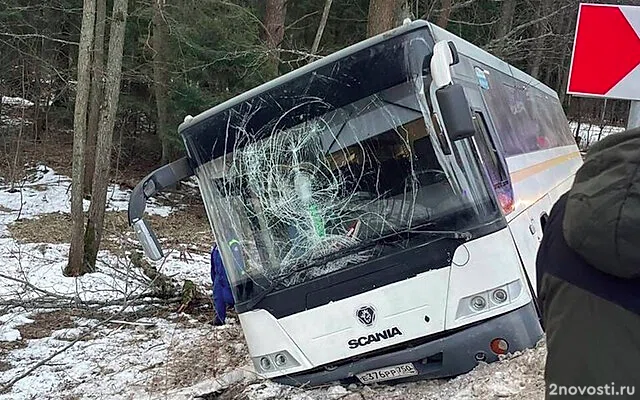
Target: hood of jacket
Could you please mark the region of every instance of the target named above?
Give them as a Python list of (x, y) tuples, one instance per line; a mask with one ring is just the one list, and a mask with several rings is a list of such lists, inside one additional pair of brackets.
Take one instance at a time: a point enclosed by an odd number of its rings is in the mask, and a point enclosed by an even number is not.
[(568, 245), (594, 267), (606, 273), (623, 278), (640, 278), (640, 128), (635, 128), (621, 133), (610, 135), (593, 145), (586, 155), (584, 163), (578, 171), (572, 188), (568, 193), (563, 224), (563, 234)]

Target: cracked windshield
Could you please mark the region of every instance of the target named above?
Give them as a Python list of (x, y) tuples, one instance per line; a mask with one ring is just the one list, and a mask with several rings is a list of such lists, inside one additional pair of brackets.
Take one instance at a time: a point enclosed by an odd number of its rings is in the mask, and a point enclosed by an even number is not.
[[(468, 166), (463, 173), (447, 160), (435, 135), (429, 133), (414, 82), (407, 82), (335, 109), (318, 98), (313, 98), (277, 116), (257, 134), (250, 134), (240, 126), (227, 125), (226, 143), (232, 129), (239, 137), (232, 151), (204, 164), (199, 175), (209, 214), (214, 222), (217, 237), (223, 238), (221, 247), (236, 267), (230, 271), (230, 277), (240, 298), (247, 299), (274, 284), (288, 286), (375, 258), (375, 244), (384, 238), (413, 229), (448, 232), (469, 229), (497, 216), (497, 209), (486, 190), (469, 142), (457, 144), (455, 156)], [(331, 109), (318, 117), (306, 119), (305, 110), (310, 107)], [(299, 123), (280, 130), (278, 124), (285, 119)], [(252, 113), (246, 112), (241, 119), (246, 126)]]

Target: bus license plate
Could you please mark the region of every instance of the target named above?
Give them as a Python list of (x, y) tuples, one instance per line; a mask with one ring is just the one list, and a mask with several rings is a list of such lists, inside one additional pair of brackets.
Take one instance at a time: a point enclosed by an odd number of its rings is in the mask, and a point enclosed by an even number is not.
[(355, 375), (364, 384), (379, 382), (388, 380), (417, 375), (419, 373), (411, 363), (407, 363), (369, 371)]

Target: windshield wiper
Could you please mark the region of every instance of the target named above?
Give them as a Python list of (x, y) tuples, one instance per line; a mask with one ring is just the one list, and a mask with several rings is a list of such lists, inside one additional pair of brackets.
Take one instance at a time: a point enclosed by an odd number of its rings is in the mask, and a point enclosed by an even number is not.
[(384, 237), (379, 238), (378, 240), (382, 240), (386, 239), (395, 238), (404, 235), (429, 235), (438, 236), (438, 238), (442, 238), (461, 239), (469, 240), (472, 238), (472, 234), (467, 231), (450, 231), (428, 230), (422, 230), (415, 228), (411, 228), (406, 230), (400, 231)]
[(406, 234), (411, 235), (427, 235), (434, 236), (438, 239), (459, 239), (470, 240), (472, 237), (471, 233), (466, 231), (450, 231), (422, 230), (414, 228), (410, 228), (383, 236), (373, 240), (369, 240), (358, 245), (345, 248), (339, 251), (327, 256), (319, 258), (310, 263), (302, 261), (293, 265), (291, 270), (286, 273), (273, 278), (272, 283), (259, 295), (249, 302), (248, 309), (251, 309), (263, 300), (266, 296), (272, 292), (286, 279), (297, 273), (319, 266), (324, 265), (330, 262), (359, 252), (368, 248), (377, 246), (391, 240), (391, 244), (398, 240), (392, 240)]

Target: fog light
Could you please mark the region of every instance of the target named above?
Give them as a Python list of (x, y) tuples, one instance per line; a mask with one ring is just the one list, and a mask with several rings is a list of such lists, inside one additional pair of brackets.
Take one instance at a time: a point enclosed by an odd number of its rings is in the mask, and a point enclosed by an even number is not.
[(474, 309), (479, 311), (480, 310), (484, 309), (486, 305), (486, 301), (483, 297), (477, 296), (471, 300), (471, 304)]
[(508, 343), (506, 340), (499, 338), (495, 338), (497, 339), (492, 340), (490, 346), (492, 351), (496, 354), (506, 354), (508, 350)]
[(270, 369), (272, 365), (270, 360), (266, 357), (262, 357), (260, 360), (260, 365), (262, 369), (266, 371)]
[(492, 295), (493, 299), (496, 303), (502, 303), (506, 301), (508, 297), (506, 291), (502, 289), (498, 289), (494, 291)]
[(481, 362), (486, 360), (486, 354), (483, 352), (477, 352), (474, 357), (476, 361)]
[(287, 359), (285, 355), (281, 353), (278, 353), (275, 357), (275, 364), (279, 367), (286, 365), (287, 361)]

